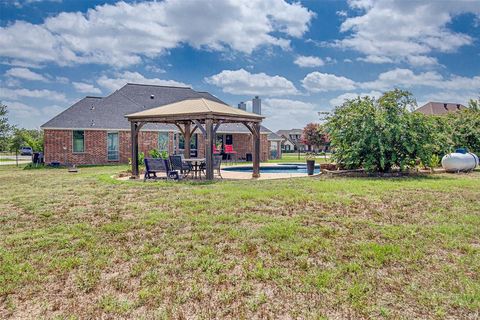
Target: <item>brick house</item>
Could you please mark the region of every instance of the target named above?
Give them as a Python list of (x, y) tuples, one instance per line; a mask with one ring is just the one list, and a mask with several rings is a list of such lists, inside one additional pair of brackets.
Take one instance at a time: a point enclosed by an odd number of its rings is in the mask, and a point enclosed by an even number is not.
[[(56, 162), (71, 164), (94, 164), (127, 163), (131, 156), (130, 125), (123, 115), (133, 113), (187, 99), (202, 98), (225, 103), (207, 92), (199, 92), (187, 87), (173, 87), (129, 83), (106, 97), (95, 97), (87, 96), (41, 126), (44, 132), (44, 157), (46, 163)], [(149, 124), (145, 125), (139, 133), (139, 151), (147, 155), (152, 149), (163, 150), (167, 151), (171, 154), (183, 152), (183, 137), (175, 126), (166, 124)], [(252, 154), (252, 137), (250, 131), (241, 124), (222, 124), (217, 132), (216, 141), (221, 150), (225, 144), (232, 144), (239, 160), (246, 159)], [(262, 126), (261, 131), (261, 161), (267, 161), (272, 153), (271, 150), (280, 147), (275, 135), (268, 129)], [(192, 156), (203, 157), (205, 153), (204, 139), (200, 131), (196, 131), (192, 137), (191, 146)], [(279, 149), (275, 155), (281, 154)]]

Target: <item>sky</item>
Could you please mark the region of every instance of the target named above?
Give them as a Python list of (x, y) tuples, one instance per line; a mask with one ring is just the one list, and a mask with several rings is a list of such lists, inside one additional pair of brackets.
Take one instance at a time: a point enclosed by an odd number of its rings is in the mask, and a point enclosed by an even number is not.
[(0, 100), (9, 107), (9, 121), (20, 127), (37, 128), (57, 114), (85, 96), (106, 96), (129, 82), (168, 85), (189, 86), (198, 91), (208, 91), (234, 107), (242, 100), (251, 108), (251, 99), (258, 94), (262, 99), (262, 112), (266, 117), (264, 124), (272, 130), (302, 128), (306, 123), (319, 121), (318, 111), (330, 111), (346, 99), (365, 95), (377, 97), (395, 87), (413, 92), (419, 106), (429, 101), (452, 102), (466, 104), (469, 99), (480, 96), (480, 0), (433, 1), (357, 0), (343, 1), (223, 0), (109, 1), (81, 0), (0, 0)]

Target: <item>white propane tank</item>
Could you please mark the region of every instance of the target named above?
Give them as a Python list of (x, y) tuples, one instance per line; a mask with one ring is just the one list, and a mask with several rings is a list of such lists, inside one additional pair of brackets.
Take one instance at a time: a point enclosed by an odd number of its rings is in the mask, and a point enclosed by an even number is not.
[(465, 149), (458, 149), (453, 153), (448, 154), (443, 157), (441, 162), (444, 169), (448, 172), (458, 172), (462, 171), (465, 172), (474, 170), (479, 163), (479, 158), (475, 154), (467, 152)]

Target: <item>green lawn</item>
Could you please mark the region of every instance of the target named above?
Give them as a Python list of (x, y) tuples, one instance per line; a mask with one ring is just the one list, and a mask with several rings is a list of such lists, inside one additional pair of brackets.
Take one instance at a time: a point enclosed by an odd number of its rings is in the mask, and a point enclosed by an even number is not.
[(142, 318), (149, 319), (272, 318), (333, 319), (390, 318), (397, 319), (428, 318), (475, 319), (480, 309), (480, 172), (463, 175), (437, 175), (426, 178), (304, 178), (270, 181), (225, 181), (210, 183), (116, 181), (110, 177), (126, 167), (101, 167), (81, 168), (77, 174), (68, 174), (65, 169), (20, 170), (14, 167), (0, 167), (0, 318)]

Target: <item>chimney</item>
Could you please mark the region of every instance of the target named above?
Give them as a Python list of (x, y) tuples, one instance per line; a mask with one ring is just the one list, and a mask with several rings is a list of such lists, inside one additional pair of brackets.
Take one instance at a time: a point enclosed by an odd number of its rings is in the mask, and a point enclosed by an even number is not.
[(240, 109), (246, 111), (246, 103), (244, 102), (240, 102), (238, 105), (238, 109)]
[(252, 99), (252, 112), (257, 114), (261, 115), (261, 100), (258, 95), (254, 97), (256, 98)]

